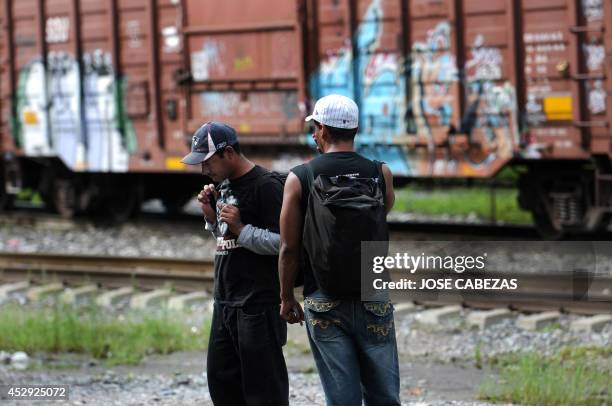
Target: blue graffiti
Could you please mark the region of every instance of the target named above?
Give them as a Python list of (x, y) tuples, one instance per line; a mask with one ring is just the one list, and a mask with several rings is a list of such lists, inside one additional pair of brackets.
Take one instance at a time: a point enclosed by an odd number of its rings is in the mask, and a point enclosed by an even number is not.
[(402, 146), (391, 144), (394, 136), (405, 132), (405, 118), (406, 101), (404, 96), (406, 85), (405, 78), (402, 72), (400, 57), (397, 53), (380, 52), (380, 44), (383, 28), (383, 10), (381, 0), (374, 0), (368, 8), (353, 38), (354, 48), (348, 43), (327, 55), (309, 81), (311, 95), (316, 99), (332, 93), (348, 96), (357, 101), (360, 106), (360, 128), (356, 143), (357, 150), (368, 157), (385, 161), (395, 173), (408, 175), (413, 172), (406, 158), (406, 152)]

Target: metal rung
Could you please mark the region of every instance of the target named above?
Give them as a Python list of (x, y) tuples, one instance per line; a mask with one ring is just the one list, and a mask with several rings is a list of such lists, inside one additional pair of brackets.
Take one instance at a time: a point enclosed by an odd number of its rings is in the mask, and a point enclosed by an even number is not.
[(569, 28), (570, 32), (574, 34), (590, 32), (605, 32), (605, 30), (603, 26), (599, 27), (579, 26), (573, 26)]
[(574, 121), (573, 124), (576, 127), (584, 128), (585, 127), (608, 127), (608, 121)]

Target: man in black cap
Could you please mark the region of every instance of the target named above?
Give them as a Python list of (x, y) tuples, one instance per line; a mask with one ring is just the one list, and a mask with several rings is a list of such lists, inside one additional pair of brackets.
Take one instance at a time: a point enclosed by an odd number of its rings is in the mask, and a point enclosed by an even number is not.
[(214, 306), (207, 360), (208, 383), (211, 397), (215, 405), (288, 405), (288, 375), (281, 347), (286, 343), (287, 325), (279, 314), (280, 291), (278, 273), (279, 219), (282, 202), (282, 182), (265, 169), (252, 163), (241, 153), (235, 130), (226, 124), (215, 122), (208, 122), (198, 129), (193, 136), (190, 153), (181, 162), (192, 165), (201, 164), (203, 173), (219, 185), (205, 185), (198, 197), (206, 222), (206, 227), (216, 238)]

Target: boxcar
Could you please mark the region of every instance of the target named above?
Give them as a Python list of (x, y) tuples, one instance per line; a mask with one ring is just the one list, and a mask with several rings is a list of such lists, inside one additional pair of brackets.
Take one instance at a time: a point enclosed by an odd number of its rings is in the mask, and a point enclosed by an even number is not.
[(533, 212), (538, 229), (552, 238), (570, 231), (591, 231), (606, 225), (612, 213), (612, 102), (612, 0), (24, 0), (1, 0), (0, 15), (0, 126), (1, 171), (0, 206), (9, 206), (13, 195), (25, 186), (39, 189), (45, 201), (67, 217), (84, 210), (103, 210), (120, 220), (130, 214), (142, 199), (159, 197), (170, 211), (179, 209), (202, 184), (197, 168), (184, 167), (179, 160), (188, 150), (191, 133), (206, 120), (222, 120), (234, 126), (250, 156), (269, 168), (284, 170), (313, 156), (310, 132), (303, 119), (317, 98), (334, 92), (353, 97), (361, 108), (357, 147), (361, 154), (386, 161), (398, 178), (490, 178), (510, 164), (527, 168), (519, 181), (521, 206)]

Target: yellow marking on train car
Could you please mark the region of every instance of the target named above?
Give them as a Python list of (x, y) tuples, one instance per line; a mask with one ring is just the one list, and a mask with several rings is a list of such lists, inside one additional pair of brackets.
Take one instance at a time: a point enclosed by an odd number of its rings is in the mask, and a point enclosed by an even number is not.
[(545, 97), (543, 101), (544, 107), (544, 111), (547, 119), (551, 121), (572, 120), (573, 118), (572, 97), (564, 95), (565, 96), (549, 96)]
[(24, 111), (23, 116), (24, 123), (30, 125), (34, 125), (38, 124), (38, 120), (37, 113), (33, 111)]
[(185, 169), (185, 165), (181, 161), (182, 157), (167, 157), (165, 163), (166, 161), (166, 168), (170, 170), (181, 170)]
[(251, 132), (251, 126), (247, 123), (241, 123), (239, 126), (239, 132), (241, 132), (246, 133)]

